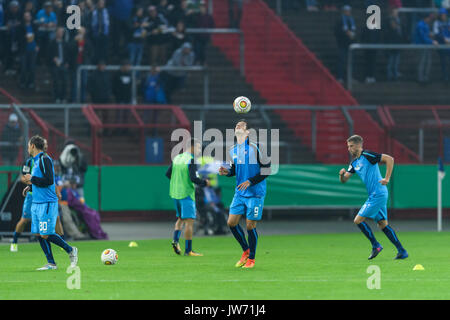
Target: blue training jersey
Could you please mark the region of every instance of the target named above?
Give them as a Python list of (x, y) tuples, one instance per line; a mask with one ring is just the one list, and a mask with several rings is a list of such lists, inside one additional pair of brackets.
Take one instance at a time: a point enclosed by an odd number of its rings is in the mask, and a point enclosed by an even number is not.
[(55, 175), (54, 171), (53, 162), (51, 158), (47, 155), (41, 152), (33, 158), (34, 162), (34, 166), (31, 173), (32, 177), (31, 181), (33, 189), (33, 203), (38, 203), (57, 202), (58, 200), (55, 189)]
[[(245, 197), (265, 197), (266, 191), (266, 180), (267, 174), (261, 174), (261, 168), (268, 168), (271, 166), (266, 162), (262, 161), (262, 155), (257, 144), (251, 142), (250, 143), (248, 137), (244, 143), (235, 145), (231, 148), (230, 153), (232, 164), (231, 169), (228, 176), (236, 175), (236, 185), (235, 194)], [(249, 180), (251, 184), (246, 190), (238, 190), (236, 186), (248, 180)]]
[(352, 174), (356, 172), (361, 179), (365, 185), (369, 196), (384, 194), (388, 194), (388, 190), (386, 186), (381, 184), (379, 181), (383, 179), (381, 175), (380, 170), (378, 164), (381, 160), (381, 154), (366, 150), (363, 150), (359, 158), (353, 160), (349, 166), (350, 167), (346, 170)]

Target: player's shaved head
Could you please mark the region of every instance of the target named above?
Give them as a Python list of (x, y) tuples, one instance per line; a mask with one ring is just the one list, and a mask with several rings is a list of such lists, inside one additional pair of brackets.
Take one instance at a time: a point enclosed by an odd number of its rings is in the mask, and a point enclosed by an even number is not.
[(350, 142), (356, 144), (363, 144), (363, 138), (361, 136), (357, 135), (353, 135), (347, 139), (348, 144)]

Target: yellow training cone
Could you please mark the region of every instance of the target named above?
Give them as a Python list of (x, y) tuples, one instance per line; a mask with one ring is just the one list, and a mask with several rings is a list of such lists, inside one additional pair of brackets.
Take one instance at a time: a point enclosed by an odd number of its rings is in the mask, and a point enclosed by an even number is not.
[(138, 245), (135, 241), (131, 241), (128, 246), (131, 247), (138, 247)]
[(415, 265), (413, 269), (414, 271), (421, 270), (425, 270), (423, 266), (420, 264), (416, 264), (418, 265)]

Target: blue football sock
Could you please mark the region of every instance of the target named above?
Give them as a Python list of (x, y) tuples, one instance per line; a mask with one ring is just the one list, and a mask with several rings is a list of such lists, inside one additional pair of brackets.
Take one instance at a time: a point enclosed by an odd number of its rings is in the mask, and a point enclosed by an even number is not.
[(56, 264), (53, 257), (50, 242), (49, 244), (48, 240), (38, 237), (40, 245), (47, 259), (47, 262), (52, 264)]
[(192, 251), (192, 240), (186, 240), (185, 243), (185, 252), (188, 253)]
[(49, 235), (48, 238), (49, 241), (54, 243), (62, 248), (68, 253), (69, 253), (72, 251), (72, 247), (64, 240), (57, 234), (51, 234), (53, 235)]
[(369, 225), (364, 222), (361, 222), (361, 223), (357, 225), (363, 233), (370, 241), (372, 245), (373, 248), (379, 247), (380, 245), (376, 239)]
[(399, 240), (396, 235), (395, 231), (388, 225), (383, 229), (382, 230), (388, 238), (396, 247), (398, 251), (403, 251), (405, 250), (402, 246)]
[(181, 235), (181, 230), (176, 230), (174, 231), (173, 240), (175, 242), (179, 242), (179, 239)]
[(14, 231), (13, 235), (13, 239), (12, 243), (15, 243), (15, 245), (18, 241), (18, 237), (19, 237), (21, 233), (19, 232)]
[(256, 249), (257, 245), (258, 235), (256, 231), (256, 228), (249, 230), (247, 230), (248, 234), (248, 238), (249, 246), (250, 250), (249, 259), (255, 259)]
[(239, 243), (244, 251), (245, 251), (249, 249), (249, 245), (247, 242), (243, 231), (239, 224), (234, 227), (230, 227), (230, 229), (235, 238)]

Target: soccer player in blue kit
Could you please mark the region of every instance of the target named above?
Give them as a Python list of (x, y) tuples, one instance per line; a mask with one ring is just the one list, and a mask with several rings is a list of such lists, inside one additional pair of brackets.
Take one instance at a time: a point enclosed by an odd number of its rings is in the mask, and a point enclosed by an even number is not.
[(78, 249), (69, 245), (55, 231), (58, 214), (58, 200), (55, 189), (55, 177), (53, 161), (48, 155), (44, 153), (45, 145), (45, 141), (42, 137), (35, 135), (29, 140), (28, 147), (28, 153), (33, 157), (34, 165), (31, 174), (24, 174), (24, 182), (29, 185), (32, 184), (33, 195), (31, 209), (32, 223), (31, 232), (38, 235), (38, 239), (41, 247), (47, 259), (47, 264), (36, 270), (48, 270), (57, 269), (51, 248), (51, 243), (58, 245), (68, 253), (72, 267), (77, 266), (78, 256)]
[[(347, 139), (347, 144), (348, 150), (353, 159), (347, 170), (343, 168), (339, 171), (340, 181), (344, 183), (356, 172), (366, 186), (369, 197), (359, 211), (354, 220), (354, 222), (370, 241), (372, 245), (372, 251), (368, 259), (373, 259), (380, 253), (383, 248), (376, 239), (370, 227), (365, 221), (366, 217), (372, 219), (377, 222), (379, 227), (399, 251), (395, 259), (404, 259), (408, 257), (408, 253), (403, 247), (398, 238), (395, 232), (387, 222), (387, 210), (388, 190), (386, 186), (389, 182), (392, 172), (394, 164), (394, 160), (391, 156), (384, 154), (380, 154), (363, 149), (363, 138), (358, 135), (353, 135)], [(385, 178), (382, 178), (379, 168), (378, 163), (386, 163), (386, 173)]]
[[(229, 209), (228, 225), (233, 235), (243, 249), (243, 253), (240, 260), (236, 263), (235, 267), (249, 268), (253, 268), (255, 264), (255, 258), (258, 236), (256, 229), (257, 222), (261, 220), (264, 200), (266, 192), (266, 178), (269, 174), (270, 166), (266, 161), (262, 159), (263, 154), (261, 152), (258, 145), (249, 141), (249, 126), (247, 120), (240, 120), (235, 127), (235, 135), (237, 139), (237, 144), (232, 147), (230, 151), (230, 155), (232, 160), (231, 168), (220, 167), (219, 174), (229, 176), (227, 177), (236, 176), (236, 185), (235, 194)], [(239, 220), (243, 214), (246, 218), (246, 227), (248, 235), (248, 243), (242, 229), (239, 224)]]

